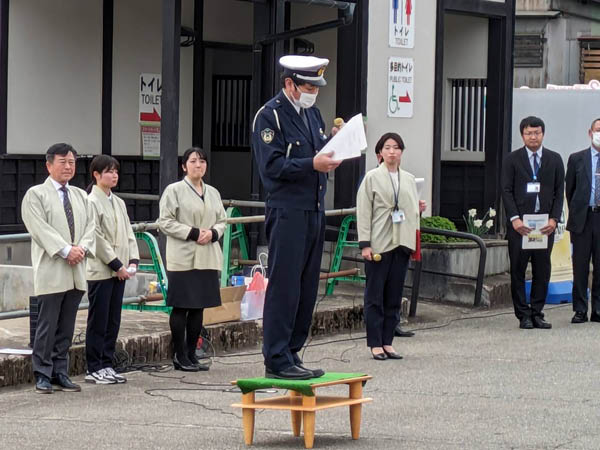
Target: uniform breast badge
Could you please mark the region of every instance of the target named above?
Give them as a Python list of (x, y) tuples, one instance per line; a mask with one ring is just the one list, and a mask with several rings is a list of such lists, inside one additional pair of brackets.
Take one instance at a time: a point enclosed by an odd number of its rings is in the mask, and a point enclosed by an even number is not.
[(268, 128), (266, 128), (261, 131), (261, 137), (263, 141), (267, 144), (270, 144), (272, 141), (274, 137), (274, 131)]

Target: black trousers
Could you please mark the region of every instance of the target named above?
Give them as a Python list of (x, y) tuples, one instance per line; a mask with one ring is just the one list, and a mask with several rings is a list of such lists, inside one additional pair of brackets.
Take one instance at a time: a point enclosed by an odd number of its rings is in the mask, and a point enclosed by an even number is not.
[[(522, 250), (522, 236), (514, 230), (509, 223), (507, 235), (510, 264), (511, 280), (511, 291), (515, 313), (516, 317), (520, 320), (526, 317), (543, 316), (542, 311), (546, 300), (551, 271), (551, 261), (550, 257), (552, 250), (554, 239), (554, 233), (548, 237), (548, 248), (536, 250)], [(527, 304), (525, 290), (525, 273), (530, 259), (532, 268), (532, 282), (530, 296), (530, 305)]]
[(263, 313), (263, 352), (266, 367), (275, 371), (283, 370), (299, 362), (298, 354), (308, 337), (312, 321), (312, 316), (318, 290), (325, 226), (325, 217), (323, 212), (276, 208), (267, 208), (265, 226), (269, 247), (268, 274), (269, 281), (267, 288)]
[(410, 255), (409, 251), (401, 246), (395, 249), (381, 254), (382, 259), (378, 262), (372, 261), (365, 261), (366, 284), (364, 300), (364, 308), (367, 336), (367, 346), (372, 348), (387, 345), (391, 345), (394, 337), (394, 331), (400, 319), (400, 309), (405, 278), (408, 267)]
[(112, 362), (115, 351), (116, 343), (120, 327), (122, 302), (124, 293), (125, 282), (113, 277), (107, 280), (93, 281), (88, 281), (88, 293), (89, 305), (86, 335), (86, 350), (87, 368), (90, 373), (112, 366)]
[(32, 354), (32, 362), (34, 374), (42, 374), (50, 378), (58, 374), (68, 375), (69, 362), (68, 357), (68, 352), (72, 342), (78, 307), (84, 292), (75, 289), (63, 292), (37, 296), (39, 312), (35, 337)]
[(593, 265), (592, 295), (591, 304), (592, 314), (596, 314), (600, 313), (600, 213), (596, 213), (588, 212), (584, 229), (582, 233), (575, 233), (571, 232), (573, 272), (573, 289), (572, 294), (574, 311), (587, 314), (588, 310), (588, 297), (587, 293), (588, 287), (590, 258)]

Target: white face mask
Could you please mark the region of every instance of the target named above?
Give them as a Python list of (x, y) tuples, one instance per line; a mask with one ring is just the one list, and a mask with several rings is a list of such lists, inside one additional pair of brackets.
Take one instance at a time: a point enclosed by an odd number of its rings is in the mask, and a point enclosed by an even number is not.
[(593, 145), (597, 148), (600, 148), (600, 132), (593, 132), (592, 135), (592, 141)]
[(310, 108), (315, 104), (316, 100), (318, 94), (312, 94), (300, 91), (300, 90), (297, 85), (296, 88), (300, 93), (300, 97), (297, 101), (296, 99), (292, 97), (295, 105), (301, 108), (306, 108), (304, 109)]

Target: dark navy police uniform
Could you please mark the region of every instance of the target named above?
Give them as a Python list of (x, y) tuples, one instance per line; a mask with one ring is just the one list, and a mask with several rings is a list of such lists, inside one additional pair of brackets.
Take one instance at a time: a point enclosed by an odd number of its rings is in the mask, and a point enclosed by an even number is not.
[(256, 115), (253, 129), (252, 146), (266, 195), (266, 215), (265, 226), (269, 247), (268, 272), (269, 283), (267, 288), (263, 316), (263, 351), (266, 367), (273, 371), (282, 371), (300, 362), (298, 355), (308, 336), (317, 295), (325, 229), (324, 202), (327, 179), (326, 175), (313, 169), (313, 157), (326, 143), (325, 127), (320, 111), (315, 107), (301, 110), (305, 116), (304, 120), (281, 90), (277, 95), (263, 106)]

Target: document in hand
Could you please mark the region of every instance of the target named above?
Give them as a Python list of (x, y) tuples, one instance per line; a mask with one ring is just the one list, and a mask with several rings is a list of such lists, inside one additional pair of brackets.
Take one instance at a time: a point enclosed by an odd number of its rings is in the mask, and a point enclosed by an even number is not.
[(418, 199), (423, 199), (422, 194), (423, 194), (423, 190), (425, 179), (423, 178), (415, 178), (415, 180), (417, 188)]
[(332, 159), (338, 161), (358, 157), (361, 155), (361, 151), (367, 147), (367, 143), (362, 114), (357, 114), (338, 131), (322, 149), (319, 153), (327, 153), (333, 151)]
[(549, 214), (525, 214), (523, 217), (523, 222), (525, 226), (534, 230), (522, 238), (522, 249), (526, 250), (539, 249), (546, 249), (548, 246), (548, 236), (541, 233), (540, 229), (544, 227), (548, 222), (549, 218)]

